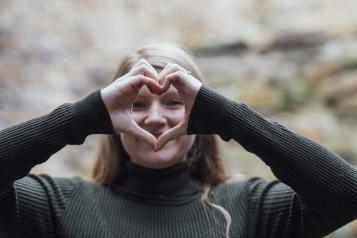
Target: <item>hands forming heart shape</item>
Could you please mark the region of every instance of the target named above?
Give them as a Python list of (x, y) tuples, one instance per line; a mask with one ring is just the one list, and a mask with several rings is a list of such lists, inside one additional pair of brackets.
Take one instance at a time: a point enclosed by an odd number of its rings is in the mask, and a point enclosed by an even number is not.
[[(199, 90), (202, 84), (199, 80), (195, 78), (184, 68), (176, 64), (172, 64), (168, 63), (164, 69), (158, 75), (156, 70), (144, 59), (139, 60), (127, 74), (115, 80), (109, 85), (101, 90), (101, 95), (111, 119), (115, 133), (126, 133), (131, 135), (150, 144), (156, 151), (160, 150), (166, 143), (183, 135), (187, 134), (188, 122), (194, 101)], [(177, 90), (184, 102), (185, 106), (185, 112), (184, 119), (176, 125), (163, 133), (158, 139), (153, 135), (138, 125), (135, 121), (132, 114), (132, 106), (138, 94), (140, 89), (145, 84), (151, 93), (160, 95), (164, 93), (173, 85)]]

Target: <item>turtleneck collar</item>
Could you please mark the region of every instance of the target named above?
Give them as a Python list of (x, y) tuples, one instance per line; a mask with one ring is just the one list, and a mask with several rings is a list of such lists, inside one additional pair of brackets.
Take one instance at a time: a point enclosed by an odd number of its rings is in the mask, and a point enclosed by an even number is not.
[(163, 169), (154, 169), (145, 167), (135, 164), (128, 159), (125, 163), (125, 168), (127, 172), (127, 178), (120, 184), (113, 184), (112, 189), (121, 195), (127, 198), (145, 203), (155, 204), (170, 205), (181, 204), (189, 202), (201, 196), (202, 190), (201, 183), (190, 175), (190, 168), (188, 160)]

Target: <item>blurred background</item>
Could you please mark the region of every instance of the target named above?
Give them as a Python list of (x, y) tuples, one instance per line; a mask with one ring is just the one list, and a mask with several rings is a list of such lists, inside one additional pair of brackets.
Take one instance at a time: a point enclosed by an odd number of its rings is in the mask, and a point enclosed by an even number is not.
[[(243, 1), (231, 0), (162, 1), (156, 0), (78, 0), (74, 1), (20, 0), (0, 0), (0, 129), (50, 112), (63, 103), (77, 101), (92, 92), (109, 84), (120, 61), (127, 53), (146, 43), (161, 41), (175, 41), (183, 44), (192, 50), (209, 86), (215, 90), (236, 101), (243, 101), (264, 115), (320, 143), (338, 154), (353, 165), (357, 164), (357, 0), (299, 0), (247, 0)], [(81, 146), (67, 146), (43, 164), (35, 167), (32, 173), (48, 173), (54, 176), (81, 176), (89, 180), (98, 145), (98, 135), (90, 135)], [(247, 152), (236, 142), (231, 141), (227, 143), (221, 142), (227, 168), (230, 172), (263, 177), (270, 180), (275, 178), (269, 168), (256, 156)], [(357, 222), (355, 221), (333, 233), (329, 237), (357, 237)]]

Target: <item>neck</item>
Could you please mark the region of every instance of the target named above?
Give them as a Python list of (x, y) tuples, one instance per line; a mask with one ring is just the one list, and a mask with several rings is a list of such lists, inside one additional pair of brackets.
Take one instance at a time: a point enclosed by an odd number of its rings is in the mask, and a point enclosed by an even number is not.
[(130, 195), (130, 198), (147, 202), (149, 201), (157, 203), (182, 203), (183, 201), (187, 201), (197, 197), (201, 192), (201, 183), (190, 175), (190, 168), (188, 160), (162, 169), (154, 169), (141, 166), (133, 163), (128, 159), (125, 163), (125, 168), (127, 172), (127, 178), (121, 183), (116, 186), (117, 190), (120, 190), (122, 195)]

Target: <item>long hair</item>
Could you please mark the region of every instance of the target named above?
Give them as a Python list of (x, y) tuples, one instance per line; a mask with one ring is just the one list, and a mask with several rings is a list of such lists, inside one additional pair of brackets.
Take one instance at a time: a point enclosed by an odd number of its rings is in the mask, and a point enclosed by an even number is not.
[[(217, 136), (213, 135), (196, 135), (195, 141), (189, 151), (187, 158), (190, 158), (190, 171), (192, 176), (201, 181), (204, 187), (202, 197), (202, 201), (208, 205), (221, 211), (227, 222), (226, 233), (228, 237), (230, 222), (230, 217), (223, 207), (210, 203), (208, 196), (209, 192), (212, 187), (220, 183), (225, 181), (228, 177), (225, 171), (223, 161), (220, 156)], [(190, 71), (193, 76), (204, 83), (202, 75), (194, 61), (190, 52), (181, 45), (170, 43), (161, 43), (159, 44), (150, 44), (138, 49), (136, 52), (125, 57), (119, 66), (114, 76), (113, 80), (117, 79), (129, 72), (133, 65), (141, 59), (146, 59), (153, 67), (161, 69), (165, 67), (167, 63), (174, 63), (179, 65)], [(124, 165), (124, 161), (130, 158), (125, 150), (118, 134), (101, 135), (99, 148), (92, 173), (92, 177), (95, 182), (104, 186), (110, 186), (114, 181), (119, 183), (125, 179), (126, 173)]]

